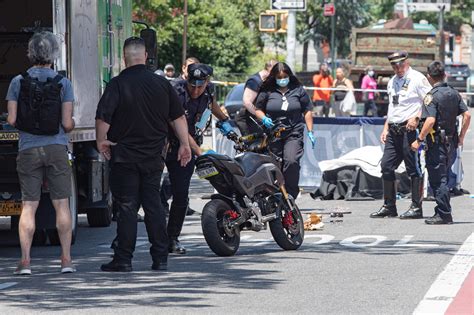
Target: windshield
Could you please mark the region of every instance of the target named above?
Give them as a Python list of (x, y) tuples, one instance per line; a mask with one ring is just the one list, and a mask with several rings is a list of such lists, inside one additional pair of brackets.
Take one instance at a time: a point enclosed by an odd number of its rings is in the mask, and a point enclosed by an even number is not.
[(448, 73), (469, 73), (469, 67), (466, 65), (446, 65), (445, 67), (445, 71)]

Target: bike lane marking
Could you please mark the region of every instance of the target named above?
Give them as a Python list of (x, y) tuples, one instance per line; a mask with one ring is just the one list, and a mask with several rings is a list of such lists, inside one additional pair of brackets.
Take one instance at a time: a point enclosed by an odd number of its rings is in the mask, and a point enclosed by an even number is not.
[[(473, 288), (474, 276), (468, 276), (474, 268), (474, 232), (466, 240), (442, 272), (438, 276), (416, 308), (413, 313), (414, 315), (423, 314), (448, 314), (447, 311), (452, 302), (459, 298), (461, 303), (459, 307), (469, 307), (469, 303), (472, 303), (472, 295), (464, 298), (465, 291)], [(471, 315), (472, 313), (472, 304), (471, 305)]]

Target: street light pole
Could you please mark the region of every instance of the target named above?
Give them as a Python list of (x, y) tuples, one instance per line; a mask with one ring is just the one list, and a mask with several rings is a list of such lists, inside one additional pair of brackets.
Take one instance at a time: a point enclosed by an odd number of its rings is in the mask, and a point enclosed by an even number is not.
[(182, 48), (182, 64), (185, 64), (187, 53), (187, 38), (188, 18), (188, 1), (186, 0), (184, 0), (184, 12), (183, 16), (184, 18), (183, 25), (183, 29)]
[(439, 26), (440, 40), (439, 55), (440, 61), (444, 63), (445, 61), (445, 46), (444, 27), (444, 19), (445, 5), (443, 5), (440, 7), (439, 18)]
[(335, 56), (336, 51), (335, 44), (335, 38), (336, 18), (337, 11), (336, 4), (336, 0), (333, 0), (334, 8), (334, 15), (331, 16), (331, 45), (330, 49), (331, 53), (331, 67), (333, 79), (335, 76), (336, 65), (335, 61), (336, 55)]
[(295, 52), (296, 46), (296, 11), (292, 10), (291, 9), (288, 13), (287, 26), (287, 53), (286, 62), (288, 65), (292, 70), (292, 71), (296, 72), (295, 66), (296, 64)]

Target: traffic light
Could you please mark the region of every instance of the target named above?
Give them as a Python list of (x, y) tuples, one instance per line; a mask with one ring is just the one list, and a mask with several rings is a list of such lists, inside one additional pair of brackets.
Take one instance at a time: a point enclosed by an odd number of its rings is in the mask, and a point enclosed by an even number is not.
[(275, 13), (261, 13), (259, 17), (259, 30), (263, 32), (276, 32), (277, 30), (277, 14)]
[(281, 14), (280, 15), (280, 27), (277, 32), (280, 33), (286, 33), (287, 29), (287, 27), (288, 13), (283, 13)]

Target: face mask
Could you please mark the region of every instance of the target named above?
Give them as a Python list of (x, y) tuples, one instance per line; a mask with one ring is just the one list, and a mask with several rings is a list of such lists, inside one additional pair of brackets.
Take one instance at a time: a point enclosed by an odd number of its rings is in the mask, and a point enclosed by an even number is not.
[(281, 87), (286, 87), (289, 83), (290, 82), (289, 78), (285, 78), (281, 79), (276, 79), (276, 84)]
[(373, 72), (375, 71), (370, 70), (369, 72), (368, 70), (368, 75), (371, 77), (373, 77), (375, 73)]

